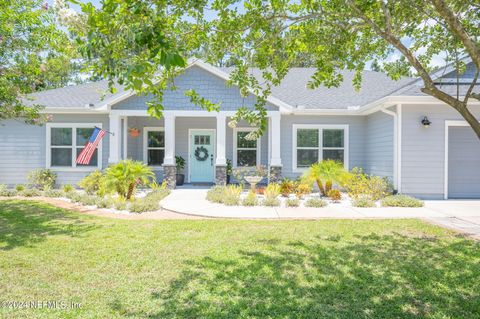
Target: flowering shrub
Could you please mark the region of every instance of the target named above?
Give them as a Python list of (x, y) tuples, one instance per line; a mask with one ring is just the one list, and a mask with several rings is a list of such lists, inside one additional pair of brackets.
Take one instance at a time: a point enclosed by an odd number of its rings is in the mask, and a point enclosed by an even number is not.
[(391, 191), (389, 183), (387, 179), (377, 176), (371, 176), (364, 173), (362, 169), (358, 168), (354, 168), (344, 179), (343, 183), (349, 195), (352, 199), (356, 199), (362, 197), (366, 197), (371, 200), (376, 201), (388, 195)]
[(31, 171), (28, 176), (29, 183), (34, 187), (41, 189), (39, 190), (44, 190), (53, 188), (55, 184), (57, 176), (55, 173), (48, 169), (37, 169), (32, 171)]

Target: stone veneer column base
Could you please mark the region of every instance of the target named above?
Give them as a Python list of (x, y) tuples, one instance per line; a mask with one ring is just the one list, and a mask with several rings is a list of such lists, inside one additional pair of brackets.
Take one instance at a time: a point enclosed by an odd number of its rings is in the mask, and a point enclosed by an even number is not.
[(227, 169), (226, 171), (227, 166), (225, 165), (216, 165), (215, 168), (216, 172), (215, 177), (215, 184), (219, 186), (223, 186), (226, 185), (227, 179)]
[(281, 181), (282, 177), (282, 166), (271, 166), (269, 167), (269, 171), (268, 182), (271, 183), (277, 183)]
[(166, 180), (168, 190), (169, 189), (175, 189), (176, 185), (176, 165), (163, 165), (163, 176), (164, 180)]

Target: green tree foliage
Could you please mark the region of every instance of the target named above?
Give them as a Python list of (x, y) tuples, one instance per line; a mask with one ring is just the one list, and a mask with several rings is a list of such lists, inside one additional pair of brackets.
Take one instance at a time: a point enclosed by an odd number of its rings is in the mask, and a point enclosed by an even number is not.
[[(185, 66), (185, 58), (200, 53), (209, 62), (227, 61), (236, 68), (231, 74), (231, 83), (238, 86), (242, 94), (254, 93), (259, 97), (254, 110), (240, 109), (236, 119), (244, 118), (251, 124), (259, 126), (258, 134), (262, 134), (265, 128), (265, 102), (272, 86), (279, 84), (293, 65), (315, 66), (316, 70), (308, 86), (314, 88), (321, 86), (337, 87), (343, 80), (340, 70), (345, 69), (356, 72), (352, 83), (359, 90), (365, 65), (373, 60), (376, 68), (385, 72), (394, 79), (413, 73), (424, 81), (423, 92), (434, 97), (456, 109), (480, 136), (480, 125), (467, 106), (471, 98), (480, 99), (480, 94), (475, 92), (476, 74), (465, 96), (455, 96), (443, 91), (431, 76), (433, 58), (443, 53), (461, 74), (466, 65), (460, 57), (467, 55), (480, 68), (479, 24), (480, 8), (477, 0), (354, 0), (262, 1), (250, 0), (246, 1), (224, 0), (176, 1), (104, 0), (99, 10), (88, 4), (82, 7), (88, 18), (87, 33), (83, 39), (85, 55), (95, 57), (92, 70), (111, 79), (116, 79), (140, 93), (152, 93), (157, 99), (150, 106), (151, 114), (158, 115), (162, 112), (161, 98), (170, 77)], [(263, 71), (261, 82), (249, 72), (252, 65)]]
[(63, 86), (71, 81), (74, 74), (78, 71), (79, 65), (70, 61), (77, 53), (72, 45), (67, 34), (57, 26), (53, 9), (43, 2), (38, 0), (2, 0), (0, 4), (0, 121), (11, 118), (22, 118), (28, 123), (41, 123), (44, 119), (39, 113), (41, 106), (37, 105), (30, 107), (25, 106), (25, 94), (46, 89)]

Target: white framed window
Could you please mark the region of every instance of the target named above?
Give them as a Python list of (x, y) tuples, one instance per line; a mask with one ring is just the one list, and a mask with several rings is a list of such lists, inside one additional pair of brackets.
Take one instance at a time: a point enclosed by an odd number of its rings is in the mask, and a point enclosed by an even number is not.
[(144, 127), (143, 144), (143, 155), (144, 163), (150, 166), (157, 167), (162, 167), (164, 161), (165, 153), (165, 133), (163, 127)]
[(47, 123), (46, 126), (47, 131), (46, 136), (46, 167), (57, 170), (68, 170), (89, 171), (97, 169), (101, 169), (102, 161), (102, 149), (103, 139), (101, 140), (93, 154), (89, 164), (84, 165), (76, 163), (76, 157), (80, 154), (91, 135), (95, 127), (103, 128), (101, 123)]
[(260, 165), (260, 155), (261, 157), (260, 146), (261, 142), (260, 139), (252, 140), (247, 140), (246, 136), (251, 132), (257, 129), (255, 128), (233, 128), (233, 167), (255, 166)]
[(306, 124), (304, 125), (293, 125), (293, 157), (292, 161), (293, 165), (293, 171), (297, 172), (301, 172), (307, 169), (310, 165), (323, 160), (330, 159), (338, 161), (343, 163), (345, 168), (348, 169), (349, 153), (348, 146), (349, 144), (348, 139), (349, 135), (348, 131), (349, 125), (314, 125)]

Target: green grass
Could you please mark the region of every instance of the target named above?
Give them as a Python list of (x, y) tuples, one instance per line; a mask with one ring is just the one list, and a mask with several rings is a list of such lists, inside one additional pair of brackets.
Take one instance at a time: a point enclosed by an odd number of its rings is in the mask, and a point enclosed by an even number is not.
[(478, 243), (458, 236), (451, 232), (417, 220), (236, 221), (220, 220), (134, 221), (99, 218), (71, 212), (33, 201), (0, 201), (0, 301), (58, 301), (81, 303), (80, 309), (0, 309), (0, 317), (15, 318), (312, 318), (478, 318), (480, 314), (480, 249)]

